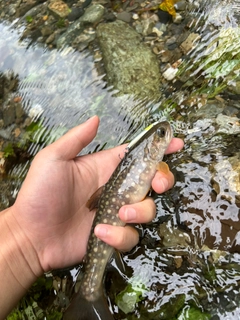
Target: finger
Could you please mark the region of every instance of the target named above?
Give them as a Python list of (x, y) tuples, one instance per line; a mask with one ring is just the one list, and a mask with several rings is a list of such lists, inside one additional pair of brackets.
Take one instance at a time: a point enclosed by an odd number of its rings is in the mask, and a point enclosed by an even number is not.
[(111, 246), (115, 248), (120, 251), (125, 251), (123, 252), (129, 251), (138, 243), (139, 239), (139, 235), (137, 231), (132, 227), (128, 226), (123, 227), (104, 224), (98, 224), (95, 228), (94, 232), (97, 237)]
[(153, 188), (155, 192), (159, 193), (159, 194), (164, 192), (168, 190), (173, 187), (174, 183), (174, 176), (172, 172), (170, 171), (167, 173), (165, 173), (161, 171), (157, 171), (153, 180), (152, 181), (152, 188)]
[(99, 119), (96, 115), (82, 124), (72, 129), (68, 132), (62, 137), (52, 144), (45, 149), (51, 149), (51, 152), (56, 155), (54, 156), (61, 160), (69, 160), (75, 158), (78, 153), (86, 146), (91, 142), (96, 135), (99, 123)]
[(156, 207), (154, 202), (152, 198), (147, 197), (147, 198), (140, 202), (135, 204), (127, 205), (121, 207), (119, 211), (119, 215), (120, 219), (126, 223), (147, 223), (153, 220), (156, 214)]
[(170, 143), (165, 153), (166, 154), (173, 153), (178, 151), (182, 149), (184, 145), (184, 143), (182, 139), (178, 138), (173, 138)]

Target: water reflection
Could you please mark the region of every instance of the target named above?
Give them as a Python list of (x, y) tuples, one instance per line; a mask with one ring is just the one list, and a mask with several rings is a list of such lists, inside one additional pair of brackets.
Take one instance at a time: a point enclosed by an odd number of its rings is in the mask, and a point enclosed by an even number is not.
[[(99, 131), (99, 148), (107, 142), (107, 147), (113, 146), (122, 141), (126, 138), (126, 132), (136, 132), (136, 126), (133, 121), (136, 117), (138, 123), (142, 122), (147, 123), (146, 118), (156, 106), (149, 104), (145, 101), (137, 101), (132, 96), (115, 97), (116, 91), (106, 87), (106, 83), (102, 79), (97, 73), (93, 56), (88, 53), (79, 52), (70, 48), (66, 48), (59, 51), (55, 50), (50, 51), (45, 48), (37, 46), (31, 46), (27, 48), (25, 43), (19, 42), (19, 35), (17, 31), (2, 23), (0, 26), (0, 32), (4, 35), (1, 40), (0, 46), (1, 54), (1, 59), (0, 72), (6, 76), (9, 74), (18, 78), (18, 85), (15, 95), (21, 96), (22, 107), (27, 114), (34, 120), (41, 118), (43, 126), (49, 129), (61, 127), (67, 129), (76, 125), (95, 114), (99, 115), (102, 120)], [(97, 142), (94, 143), (96, 144), (87, 150), (91, 151), (95, 149)], [(111, 135), (106, 138), (106, 129)]]
[[(0, 134), (5, 140), (4, 148), (12, 143), (19, 143), (25, 146), (24, 151), (28, 152), (29, 157), (34, 155), (47, 144), (52, 142), (71, 128), (96, 114), (100, 117), (101, 121), (97, 137), (83, 152), (90, 152), (114, 146), (125, 141), (151, 121), (153, 111), (157, 108), (156, 104), (146, 101), (139, 101), (134, 97), (127, 95), (116, 97), (117, 90), (107, 87), (102, 75), (98, 75), (93, 56), (88, 52), (79, 52), (69, 48), (58, 50), (50, 50), (37, 45), (29, 45), (27, 41), (19, 41), (19, 35), (23, 30), (18, 30), (1, 22), (0, 29), (2, 36), (0, 40), (0, 70), (3, 105), (2, 112), (2, 128)], [(28, 166), (13, 162), (11, 170), (14, 177), (18, 176), (17, 186), (26, 172)], [(20, 131), (18, 138), (12, 141), (12, 133), (16, 130)], [(24, 131), (33, 131), (27, 142)]]

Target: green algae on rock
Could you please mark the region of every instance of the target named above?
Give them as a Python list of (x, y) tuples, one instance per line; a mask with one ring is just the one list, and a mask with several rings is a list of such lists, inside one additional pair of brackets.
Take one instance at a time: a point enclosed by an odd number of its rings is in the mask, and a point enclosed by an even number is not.
[(120, 94), (132, 94), (137, 98), (141, 98), (152, 101), (157, 101), (160, 97), (160, 83), (161, 77), (158, 59), (147, 45), (142, 42), (142, 38), (134, 29), (124, 22), (118, 20), (111, 23), (103, 23), (98, 26), (97, 31), (97, 35), (102, 52), (104, 65), (106, 72), (106, 76), (108, 84), (118, 90)]

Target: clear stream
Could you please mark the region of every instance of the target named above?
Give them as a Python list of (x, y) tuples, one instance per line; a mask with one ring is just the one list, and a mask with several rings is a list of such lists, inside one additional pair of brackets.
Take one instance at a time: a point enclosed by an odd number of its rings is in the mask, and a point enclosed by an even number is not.
[[(123, 256), (126, 267), (124, 274), (113, 260), (106, 277), (106, 290), (115, 319), (240, 319), (240, 121), (240, 10), (240, 1), (199, 1), (201, 6), (188, 14), (192, 19), (188, 31), (200, 35), (194, 48), (185, 54), (179, 68), (176, 82), (169, 82), (169, 87), (162, 89), (163, 93), (169, 89), (173, 93), (158, 103), (140, 101), (130, 95), (116, 96), (116, 90), (107, 86), (103, 76), (98, 75), (94, 58), (87, 49), (79, 52), (68, 47), (61, 50), (53, 50), (19, 39), (23, 30), (5, 22), (0, 23), (0, 97), (3, 103), (0, 113), (3, 122), (0, 128), (0, 146), (11, 145), (13, 130), (16, 136), (18, 132), (13, 116), (13, 123), (5, 123), (12, 115), (6, 112), (3, 88), (6, 83), (16, 83), (10, 96), (17, 101), (20, 96), (21, 108), (14, 111), (20, 130), (28, 133), (21, 138), (21, 144), (26, 143), (29, 158), (20, 153), (21, 160), (11, 162), (6, 173), (0, 175), (0, 190), (7, 189), (7, 193), (1, 193), (2, 209), (12, 203), (27, 171), (31, 156), (72, 127), (84, 121), (94, 114), (99, 115), (101, 122), (97, 138), (86, 148), (85, 152), (92, 152), (119, 144), (130, 139), (153, 120), (164, 118), (170, 119), (177, 136), (184, 138), (185, 146), (183, 151), (167, 157), (167, 161), (176, 178), (175, 187), (163, 196), (154, 195), (158, 210), (156, 219), (147, 226), (139, 227), (143, 236), (138, 246), (131, 252)], [(28, 131), (20, 126), (28, 120)]]

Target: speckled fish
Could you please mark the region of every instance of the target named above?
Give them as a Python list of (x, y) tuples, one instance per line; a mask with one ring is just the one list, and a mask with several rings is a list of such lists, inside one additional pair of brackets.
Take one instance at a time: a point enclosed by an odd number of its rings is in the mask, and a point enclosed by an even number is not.
[(63, 318), (65, 320), (110, 320), (114, 319), (108, 307), (103, 290), (103, 279), (106, 266), (113, 253), (113, 248), (99, 239), (94, 234), (94, 229), (97, 224), (104, 223), (123, 227), (124, 223), (118, 218), (118, 212), (120, 207), (126, 204), (132, 204), (142, 201), (146, 196), (151, 186), (152, 180), (168, 146), (172, 138), (173, 133), (169, 123), (165, 122), (156, 122), (151, 125), (127, 146), (125, 155), (105, 186), (104, 186), (98, 202), (98, 206), (88, 243), (87, 252), (86, 256), (84, 260), (85, 270), (80, 289), (73, 299)]

